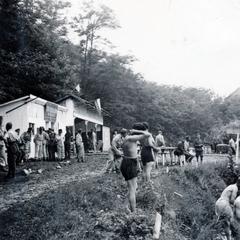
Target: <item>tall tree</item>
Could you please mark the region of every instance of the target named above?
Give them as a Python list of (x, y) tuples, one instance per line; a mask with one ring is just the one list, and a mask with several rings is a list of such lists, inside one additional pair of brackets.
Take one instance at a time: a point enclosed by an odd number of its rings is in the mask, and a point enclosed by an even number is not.
[(81, 12), (78, 16), (73, 19), (72, 26), (74, 30), (78, 35), (79, 39), (80, 57), (81, 70), (80, 71), (82, 88), (85, 89), (88, 87), (91, 73), (92, 66), (95, 61), (95, 56), (100, 52), (97, 50), (97, 46), (100, 42), (105, 44), (109, 42), (106, 39), (102, 38), (100, 34), (99, 34), (101, 30), (106, 29), (114, 29), (119, 27), (116, 20), (112, 10), (104, 5), (99, 5), (94, 7), (94, 1), (87, 1), (83, 3)]

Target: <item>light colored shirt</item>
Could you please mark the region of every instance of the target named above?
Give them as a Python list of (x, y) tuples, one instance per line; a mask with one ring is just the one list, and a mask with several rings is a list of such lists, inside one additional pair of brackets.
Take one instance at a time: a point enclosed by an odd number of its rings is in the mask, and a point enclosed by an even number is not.
[(57, 135), (56, 138), (58, 146), (59, 145), (63, 145), (64, 143), (64, 137), (61, 135)]
[(36, 143), (37, 142), (43, 142), (44, 138), (43, 134), (37, 133), (34, 138), (34, 142)]
[[(4, 132), (2, 128), (0, 126), (0, 138), (5, 138), (4, 137)], [(4, 145), (4, 140), (2, 140), (0, 139), (0, 146), (4, 146), (5, 144)]]
[(155, 139), (156, 143), (157, 148), (158, 147), (165, 146), (165, 142), (164, 138), (162, 134), (158, 134)]
[(15, 132), (11, 129), (9, 130), (8, 131), (5, 135), (5, 139), (6, 139), (8, 143), (16, 142), (17, 140), (17, 136), (16, 132)]
[(230, 147), (231, 147), (235, 149), (235, 143), (233, 139), (231, 138), (229, 141), (229, 143)]
[(184, 143), (184, 149), (185, 151), (189, 151), (190, 144), (189, 141), (185, 140)]
[(83, 144), (82, 139), (82, 137), (80, 133), (79, 132), (76, 136), (76, 145), (80, 145)]
[(94, 132), (92, 132), (92, 141), (95, 142), (96, 142), (97, 138), (96, 140), (96, 133)]

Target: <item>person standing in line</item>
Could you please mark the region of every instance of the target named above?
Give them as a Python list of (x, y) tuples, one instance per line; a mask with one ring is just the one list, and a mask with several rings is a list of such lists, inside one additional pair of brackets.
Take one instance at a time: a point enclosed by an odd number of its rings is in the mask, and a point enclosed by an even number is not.
[(201, 139), (200, 135), (198, 132), (194, 145), (195, 151), (197, 160), (197, 164), (199, 161), (199, 157), (201, 161), (201, 165), (202, 164), (203, 160), (203, 143)]
[(23, 145), (24, 157), (24, 161), (26, 161), (30, 158), (29, 157), (31, 150), (31, 141), (32, 133), (32, 129), (30, 126), (27, 131), (23, 133), (22, 132), (21, 138)]
[(56, 136), (57, 148), (57, 152), (58, 160), (61, 161), (64, 159), (64, 138), (62, 134), (62, 129), (59, 129), (58, 131), (58, 135)]
[(107, 173), (111, 172), (109, 171), (114, 171), (118, 173), (120, 172), (120, 168), (122, 156), (123, 155), (122, 151), (122, 147), (123, 141), (125, 137), (127, 134), (127, 130), (123, 128), (122, 128), (118, 134), (116, 134), (112, 140), (110, 149), (109, 150), (109, 158), (107, 163), (106, 172)]
[(130, 130), (130, 135), (125, 136), (122, 146), (123, 152), (123, 158), (120, 169), (122, 174), (123, 175), (128, 186), (128, 196), (130, 207), (131, 212), (135, 213), (136, 211), (136, 192), (137, 186), (138, 164), (138, 160), (137, 162), (138, 155), (137, 150), (138, 152), (137, 142), (146, 139), (152, 135), (147, 131), (146, 132), (146, 127), (141, 123), (137, 123), (133, 125), (132, 130)]
[(9, 178), (14, 178), (15, 176), (16, 167), (16, 163), (19, 152), (19, 150), (17, 142), (17, 138), (16, 134), (12, 129), (12, 123), (10, 122), (9, 121), (6, 125), (6, 130), (7, 132), (5, 136), (4, 135), (5, 142), (7, 149), (7, 153), (8, 169), (8, 173), (6, 177)]
[(184, 141), (182, 140), (180, 140), (177, 145), (177, 147), (174, 152), (175, 160), (177, 156), (177, 165), (178, 163), (181, 167), (182, 165), (181, 156), (185, 155), (184, 154)]
[(91, 131), (91, 136), (93, 148), (94, 153), (96, 153), (97, 140), (97, 136), (94, 130), (92, 128)]
[(81, 162), (84, 162), (85, 160), (85, 155), (84, 146), (82, 138), (82, 131), (83, 130), (79, 129), (76, 136), (76, 140), (75, 145), (76, 143), (77, 159), (79, 163), (81, 159)]
[(57, 150), (57, 145), (56, 134), (55, 134), (53, 129), (49, 129), (49, 135), (48, 150), (49, 161), (54, 161), (56, 160), (55, 155), (55, 154)]
[(192, 160), (194, 156), (190, 153), (190, 140), (189, 136), (186, 136), (185, 140), (184, 141), (184, 151), (185, 159), (186, 163), (191, 163)]
[[(155, 142), (153, 138), (151, 132), (148, 138), (145, 138), (140, 141), (142, 147), (141, 152), (141, 158), (143, 166), (143, 177), (146, 182), (151, 182), (151, 175), (152, 167), (155, 161), (155, 152), (157, 152), (161, 149), (155, 146)], [(149, 132), (149, 126), (147, 122), (142, 122), (143, 126), (145, 126), (145, 131)]]
[(38, 160), (42, 160), (43, 156), (43, 139), (44, 141), (43, 133), (43, 129), (44, 128), (40, 127), (37, 132), (37, 133), (34, 138), (35, 148), (35, 159)]
[(231, 138), (229, 141), (229, 147), (230, 145), (232, 155), (235, 155), (236, 153), (236, 144), (232, 137)]
[[(165, 146), (165, 142), (164, 137), (161, 130), (160, 131), (159, 129), (158, 134), (155, 139), (156, 147), (160, 148)], [(165, 150), (160, 151), (162, 152), (156, 152), (155, 156), (156, 160), (156, 166), (157, 168), (159, 163), (160, 157), (160, 153), (163, 154), (165, 153), (163, 151)]]
[(7, 164), (6, 163), (6, 150), (4, 140), (4, 132), (2, 124), (3, 120), (3, 118), (4, 117), (0, 116), (0, 171), (6, 172), (7, 170), (5, 168)]
[(165, 146), (165, 142), (164, 137), (161, 130), (160, 131), (159, 129), (158, 134), (155, 139), (156, 145), (158, 147), (160, 147)]
[(120, 133), (116, 135), (112, 141), (112, 146), (111, 151), (112, 149), (114, 159), (113, 162), (113, 171), (117, 172), (115, 173), (120, 173), (120, 167), (122, 159), (123, 152), (122, 151), (122, 146), (124, 139), (125, 138), (127, 134), (127, 130), (124, 128), (123, 127), (120, 131)]
[(112, 137), (113, 140), (114, 138), (118, 133), (118, 131), (116, 130), (114, 130)]
[(47, 161), (48, 159), (48, 148), (49, 136), (48, 134), (42, 126), (43, 132), (43, 148), (42, 146), (43, 154), (43, 160)]
[(64, 140), (65, 154), (65, 159), (69, 159), (72, 157), (70, 156), (71, 150), (71, 140), (72, 136), (70, 131), (69, 128), (66, 128), (65, 141)]
[(21, 165), (23, 164), (24, 154), (25, 156), (24, 148), (24, 144), (21, 137), (20, 133), (20, 129), (19, 128), (15, 130), (16, 134), (18, 147), (19, 149), (19, 153), (17, 158), (16, 165)]

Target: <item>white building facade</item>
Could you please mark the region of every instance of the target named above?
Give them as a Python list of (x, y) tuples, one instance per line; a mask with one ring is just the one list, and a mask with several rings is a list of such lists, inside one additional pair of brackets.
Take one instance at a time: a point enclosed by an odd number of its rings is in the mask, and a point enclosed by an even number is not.
[[(19, 128), (22, 133), (27, 131), (28, 127), (33, 127), (33, 134), (36, 134), (38, 128), (43, 127), (46, 129), (52, 128), (57, 133), (59, 129), (62, 129), (64, 135), (66, 133), (66, 129), (69, 128), (74, 138), (78, 129), (81, 128), (84, 134), (88, 134), (89, 130), (94, 128), (97, 132), (98, 141), (103, 143), (102, 150), (107, 151), (110, 146), (110, 128), (103, 126), (103, 118), (102, 111), (93, 104), (81, 98), (74, 95), (68, 95), (54, 103), (33, 95), (29, 95), (9, 102), (4, 103), (0, 105), (0, 116), (3, 116), (3, 123), (4, 127), (7, 122), (12, 122), (13, 126), (13, 130)], [(34, 157), (34, 150), (33, 138), (32, 140), (30, 157)]]

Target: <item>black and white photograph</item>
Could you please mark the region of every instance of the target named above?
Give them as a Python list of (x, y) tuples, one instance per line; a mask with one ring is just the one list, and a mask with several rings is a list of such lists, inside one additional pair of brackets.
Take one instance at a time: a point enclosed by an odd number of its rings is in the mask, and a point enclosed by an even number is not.
[(0, 0), (0, 240), (240, 240), (240, 42), (240, 0)]

